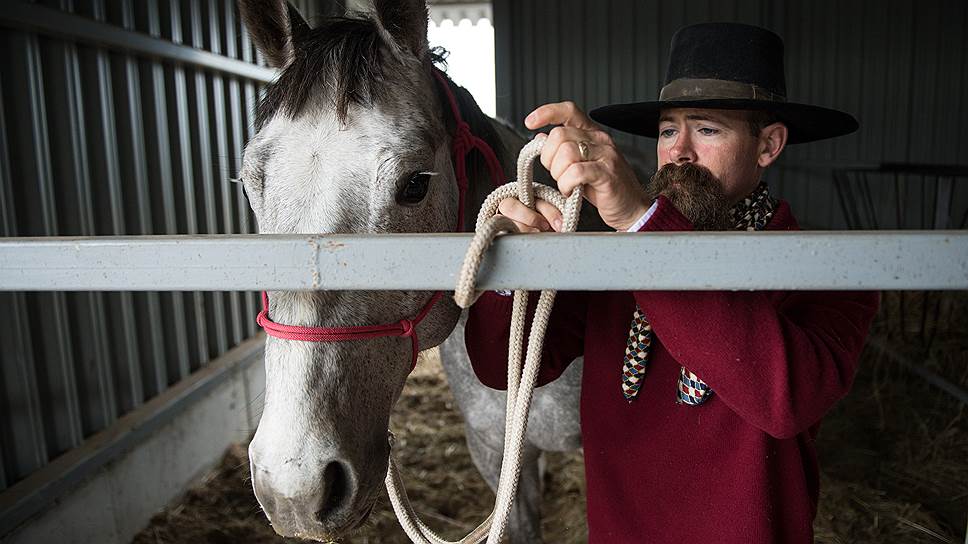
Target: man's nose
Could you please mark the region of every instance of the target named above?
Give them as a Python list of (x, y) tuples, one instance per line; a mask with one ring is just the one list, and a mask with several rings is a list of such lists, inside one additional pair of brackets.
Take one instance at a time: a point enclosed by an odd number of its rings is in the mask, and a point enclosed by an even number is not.
[(698, 158), (693, 148), (691, 140), (687, 132), (680, 132), (677, 136), (674, 144), (670, 149), (670, 158), (673, 163), (678, 164), (683, 164), (691, 162), (696, 162)]

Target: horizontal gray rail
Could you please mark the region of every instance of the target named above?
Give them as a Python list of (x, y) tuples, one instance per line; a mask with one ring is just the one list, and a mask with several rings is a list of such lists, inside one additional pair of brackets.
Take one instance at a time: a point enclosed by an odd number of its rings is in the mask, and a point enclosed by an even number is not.
[[(650, 234), (602, 233), (509, 235), (498, 239), (485, 260), (477, 285), (482, 289), (634, 290), (643, 289), (686, 290), (909, 290), (968, 290), (968, 231), (873, 231), (869, 232), (659, 233)], [(63, 238), (0, 238), (0, 290), (172, 290), (446, 290), (453, 289), (471, 234), (393, 234), (389, 235), (260, 235)]]

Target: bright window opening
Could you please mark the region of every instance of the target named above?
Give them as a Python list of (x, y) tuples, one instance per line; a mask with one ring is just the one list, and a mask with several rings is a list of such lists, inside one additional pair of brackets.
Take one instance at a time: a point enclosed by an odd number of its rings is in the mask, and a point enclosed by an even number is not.
[(458, 84), (466, 88), (473, 96), (484, 113), (491, 116), (496, 116), (496, 87), (495, 76), (494, 31), (491, 21), (485, 18), (478, 19), (476, 24), (465, 18), (456, 23), (451, 19), (446, 19), (438, 23), (432, 20), (429, 24), (428, 33), (430, 46), (442, 46), (450, 52), (447, 63), (449, 76)]

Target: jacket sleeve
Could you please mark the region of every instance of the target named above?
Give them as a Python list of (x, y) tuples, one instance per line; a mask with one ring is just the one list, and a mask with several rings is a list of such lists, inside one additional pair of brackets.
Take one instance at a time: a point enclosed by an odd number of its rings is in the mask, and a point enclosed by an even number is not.
[[(488, 291), (484, 293), (470, 309), (465, 331), (465, 343), (474, 371), (483, 384), (495, 389), (507, 389), (507, 361), (513, 298)], [(586, 316), (586, 293), (561, 291), (557, 294), (547, 327), (537, 385), (544, 385), (558, 378), (572, 361), (583, 353), (583, 344)], [(539, 292), (530, 292), (524, 341), (527, 342), (538, 299)]]
[[(777, 438), (789, 438), (808, 430), (840, 399), (846, 395), (854, 379), (857, 363), (879, 303), (878, 292), (700, 292), (640, 291), (633, 294), (652, 325), (655, 335), (675, 360), (705, 381), (721, 401), (752, 425)], [(642, 231), (673, 230), (692, 230), (691, 223), (667, 200), (662, 197), (655, 215)]]

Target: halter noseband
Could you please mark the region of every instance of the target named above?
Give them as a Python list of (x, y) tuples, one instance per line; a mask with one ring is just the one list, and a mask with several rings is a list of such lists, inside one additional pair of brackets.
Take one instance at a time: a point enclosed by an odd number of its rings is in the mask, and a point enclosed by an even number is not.
[[(419, 344), (415, 328), (430, 312), (444, 294), (438, 290), (423, 307), (413, 319), (405, 319), (395, 323), (381, 325), (342, 327), (305, 327), (275, 323), (269, 316), (269, 300), (266, 292), (262, 293), (263, 308), (256, 318), (257, 323), (271, 336), (282, 339), (311, 342), (337, 342), (370, 339), (387, 336), (410, 337), (412, 344), (412, 357), (411, 370), (415, 367), (419, 350)], [(491, 175), (492, 183), (496, 186), (503, 182), (504, 174), (499, 160), (491, 147), (483, 140), (474, 134), (461, 116), (457, 100), (444, 75), (435, 68), (433, 74), (440, 84), (448, 100), (456, 126), (452, 141), (452, 152), (455, 176), (459, 191), (457, 231), (463, 231), (465, 198), (469, 183), (466, 171), (466, 156), (475, 149), (484, 157)]]

